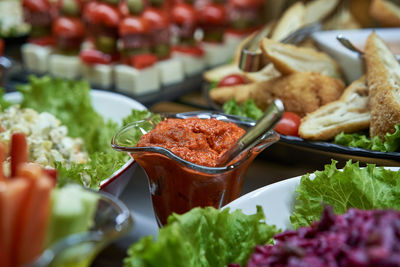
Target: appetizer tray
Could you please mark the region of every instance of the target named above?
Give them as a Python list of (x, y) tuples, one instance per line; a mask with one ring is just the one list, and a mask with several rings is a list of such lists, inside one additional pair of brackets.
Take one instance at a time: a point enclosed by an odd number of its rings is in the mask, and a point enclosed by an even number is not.
[[(173, 100), (181, 96), (189, 93), (193, 91), (200, 90), (203, 79), (201, 73), (186, 77), (183, 82), (177, 83), (162, 87), (161, 90), (153, 93), (137, 95), (130, 94), (119, 92), (117, 93), (125, 95), (134, 99), (146, 106), (150, 106), (158, 102), (162, 101), (166, 101)], [(4, 86), (7, 92), (15, 91), (16, 86), (19, 84), (27, 83), (29, 75), (34, 74), (22, 69), (18, 71), (12, 72), (6, 76), (6, 80)], [(116, 92), (114, 87), (109, 89), (101, 89), (99, 90), (112, 91)]]

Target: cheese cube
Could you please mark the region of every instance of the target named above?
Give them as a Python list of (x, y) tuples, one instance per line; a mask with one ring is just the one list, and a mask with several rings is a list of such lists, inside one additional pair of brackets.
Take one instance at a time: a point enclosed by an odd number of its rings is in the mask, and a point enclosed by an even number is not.
[(227, 48), (225, 44), (204, 43), (203, 44), (202, 48), (204, 48), (207, 65), (208, 67), (212, 67), (228, 63), (233, 57), (233, 52), (228, 49)]
[(68, 79), (75, 79), (81, 76), (81, 62), (78, 56), (74, 56), (58, 54), (52, 54), (49, 58), (49, 71), (53, 76)]
[(89, 81), (93, 86), (93, 87), (103, 89), (108, 89), (113, 86), (114, 82), (114, 65), (95, 64), (91, 65), (83, 63), (82, 64), (82, 71), (83, 77)]
[(52, 51), (52, 48), (48, 46), (41, 46), (33, 44), (27, 43), (28, 44), (23, 44), (21, 48), (22, 52), (22, 58), (24, 65), (28, 70), (33, 72), (42, 74), (47, 72), (49, 68), (48, 63), (49, 57)]
[(156, 66), (158, 69), (160, 76), (160, 80), (162, 85), (169, 85), (171, 84), (180, 82), (184, 80), (184, 74), (182, 60), (175, 58), (171, 58), (169, 59), (168, 59), (157, 62)]
[(200, 56), (195, 56), (187, 53), (177, 52), (176, 51), (172, 53), (172, 57), (176, 59), (181, 60), (183, 64), (183, 68), (185, 75), (189, 76), (194, 74), (198, 74), (202, 72), (206, 67), (206, 63), (205, 58), (204, 56), (198, 57)]
[(144, 69), (140, 70), (126, 65), (116, 65), (115, 68), (115, 78), (116, 90), (120, 92), (137, 95), (145, 94), (155, 92), (161, 89), (158, 68), (155, 66), (148, 67)]

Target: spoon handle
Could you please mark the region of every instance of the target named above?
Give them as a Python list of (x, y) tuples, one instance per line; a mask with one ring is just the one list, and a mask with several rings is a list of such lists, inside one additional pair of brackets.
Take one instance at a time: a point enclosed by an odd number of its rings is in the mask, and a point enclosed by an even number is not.
[(250, 129), (240, 138), (236, 144), (229, 149), (221, 156), (217, 162), (216, 166), (224, 166), (228, 163), (243, 151), (256, 143), (256, 141), (273, 128), (278, 122), (281, 118), (284, 108), (283, 104), (280, 99), (276, 99), (269, 106), (262, 117), (258, 120), (255, 126)]

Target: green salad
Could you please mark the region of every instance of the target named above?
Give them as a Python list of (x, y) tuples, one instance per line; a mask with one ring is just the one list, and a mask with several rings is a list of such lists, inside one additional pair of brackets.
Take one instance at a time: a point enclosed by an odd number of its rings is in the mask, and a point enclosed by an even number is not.
[[(142, 267), (156, 266), (226, 266), (231, 263), (245, 266), (256, 245), (272, 243), (272, 236), (280, 232), (280, 230), (266, 222), (262, 208), (258, 206), (255, 215), (244, 215), (240, 209), (232, 212), (227, 209), (218, 210), (210, 207), (204, 208), (195, 208), (182, 215), (173, 214), (168, 219), (168, 224), (160, 229), (157, 242), (150, 236), (143, 238), (128, 249), (128, 256), (124, 259), (125, 267), (138, 266)], [(325, 205), (332, 206), (335, 214), (343, 214), (350, 208), (355, 208), (367, 210), (384, 209), (393, 209), (400, 210), (400, 172), (390, 170), (370, 164), (363, 168), (349, 160), (343, 170), (338, 170), (335, 160), (322, 171), (316, 171), (314, 179), (310, 174), (303, 175), (294, 195), (295, 199), (292, 213), (290, 218), (293, 228), (308, 226), (315, 221), (320, 220)]]
[[(107, 178), (126, 163), (130, 157), (125, 153), (121, 153), (113, 150), (110, 145), (111, 139), (121, 125), (119, 125), (113, 121), (105, 119), (95, 111), (92, 105), (90, 95), (90, 85), (85, 81), (76, 81), (53, 78), (46, 76), (39, 78), (31, 75), (28, 84), (18, 86), (17, 89), (23, 96), (23, 100), (21, 103), (21, 108), (31, 108), (39, 112), (47, 112), (54, 115), (57, 118), (68, 128), (68, 135), (71, 137), (79, 137), (83, 139), (85, 148), (89, 156), (89, 160), (83, 164), (74, 163), (68, 169), (56, 162), (56, 167), (59, 173), (58, 178), (58, 185), (61, 186), (72, 180), (91, 188), (98, 189), (101, 181)], [(128, 117), (123, 119), (123, 124), (142, 119), (151, 114), (146, 110), (141, 111), (133, 110)], [(0, 102), (2, 109), (12, 105), (3, 99)]]

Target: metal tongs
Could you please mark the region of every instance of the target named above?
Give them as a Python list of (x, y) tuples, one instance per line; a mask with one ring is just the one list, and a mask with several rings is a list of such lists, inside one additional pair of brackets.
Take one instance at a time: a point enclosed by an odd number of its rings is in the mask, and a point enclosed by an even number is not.
[[(239, 68), (246, 72), (256, 72), (260, 70), (268, 63), (262, 52), (260, 48), (260, 41), (265, 37), (269, 37), (270, 29), (274, 26), (270, 23), (265, 26), (247, 41), (242, 48), (240, 57), (239, 62)], [(281, 43), (292, 44), (297, 44), (303, 41), (313, 33), (322, 29), (323, 25), (323, 22), (332, 17), (346, 1), (342, 0), (337, 3), (337, 5), (327, 15), (318, 21), (306, 25), (291, 33), (286, 37), (280, 41)]]

